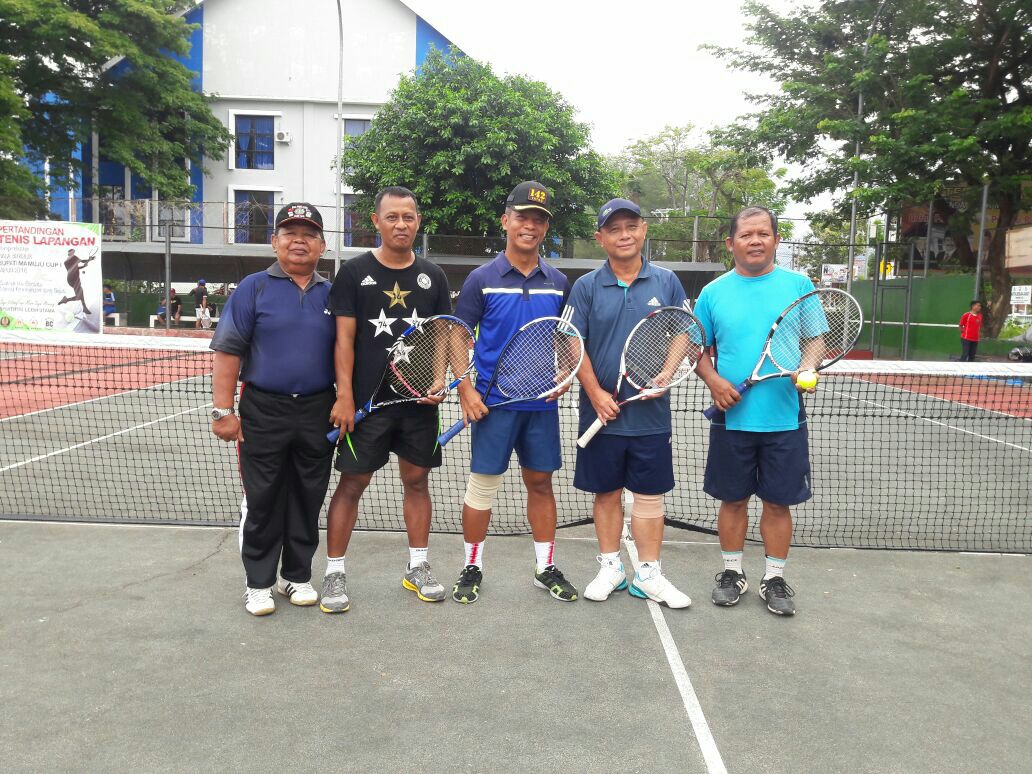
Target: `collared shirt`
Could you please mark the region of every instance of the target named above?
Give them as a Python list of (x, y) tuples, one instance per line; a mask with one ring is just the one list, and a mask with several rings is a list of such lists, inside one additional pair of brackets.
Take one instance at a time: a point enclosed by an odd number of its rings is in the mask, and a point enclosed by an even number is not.
[[(610, 393), (616, 388), (623, 345), (634, 326), (653, 310), (663, 306), (683, 306), (688, 300), (681, 283), (672, 271), (655, 265), (643, 259), (638, 276), (628, 285), (617, 279), (608, 261), (575, 282), (568, 301), (568, 309), (572, 310), (571, 320), (585, 337), (587, 354), (600, 385)], [(601, 432), (612, 435), (630, 436), (671, 432), (670, 399), (668, 394), (660, 398), (629, 403), (622, 407), (618, 420), (606, 425)], [(583, 386), (580, 395), (580, 432), (585, 430), (596, 420), (596, 414)], [(625, 398), (635, 393), (624, 384), (620, 397)]]
[[(523, 324), (540, 317), (559, 316), (569, 290), (569, 281), (564, 274), (542, 260), (526, 277), (511, 264), (505, 253), (501, 252), (492, 261), (477, 268), (465, 280), (455, 310), (455, 315), (477, 330), (478, 336), (474, 356), (477, 377), (476, 385), (482, 396), (490, 381), (502, 349), (511, 337)], [(512, 410), (536, 411), (557, 409), (557, 402), (534, 401), (511, 405)], [(485, 401), (489, 406), (506, 399), (494, 388)]]
[(306, 288), (301, 289), (277, 262), (266, 270), (245, 277), (226, 303), (210, 346), (214, 350), (242, 357), (240, 380), (268, 392), (289, 395), (309, 395), (332, 388), (335, 378), (333, 354), (336, 330), (334, 317), (325, 310), (331, 284), (316, 272)]
[[(771, 326), (785, 308), (799, 297), (813, 290), (813, 284), (806, 275), (776, 266), (771, 272), (755, 277), (741, 275), (733, 270), (717, 278), (703, 288), (694, 311), (705, 330), (708, 344), (715, 348), (717, 374), (737, 386), (750, 376), (761, 353)], [(801, 398), (790, 378), (776, 378), (755, 384), (736, 405), (712, 421), (718, 424), (726, 424), (727, 429), (761, 432), (794, 431), (806, 418)]]

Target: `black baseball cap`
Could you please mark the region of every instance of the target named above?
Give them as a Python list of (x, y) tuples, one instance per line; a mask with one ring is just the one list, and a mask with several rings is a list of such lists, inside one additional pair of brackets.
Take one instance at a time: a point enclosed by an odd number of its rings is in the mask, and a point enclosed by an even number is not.
[(641, 211), (639, 205), (627, 199), (619, 198), (615, 198), (604, 204), (600, 210), (597, 217), (597, 228), (601, 229), (612, 215), (621, 211), (627, 211), (641, 218)]
[(321, 233), (323, 229), (323, 219), (321, 215), (314, 205), (302, 202), (292, 202), (281, 208), (276, 217), (274, 228), (278, 229), (283, 223), (294, 221), (306, 222), (318, 228)]
[(549, 189), (537, 181), (525, 181), (516, 186), (509, 195), (506, 201), (506, 207), (519, 211), (534, 209), (542, 211), (550, 218), (552, 217), (551, 209), (553, 197)]

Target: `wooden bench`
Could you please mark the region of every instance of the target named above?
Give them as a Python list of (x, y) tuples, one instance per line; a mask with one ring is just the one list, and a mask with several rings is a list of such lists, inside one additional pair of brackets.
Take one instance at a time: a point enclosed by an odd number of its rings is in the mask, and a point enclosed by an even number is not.
[[(198, 318), (193, 315), (181, 315), (179, 319), (180, 324), (187, 322), (196, 323)], [(149, 315), (149, 324), (151, 328), (160, 326), (163, 327), (163, 323), (158, 322), (158, 315)], [(217, 316), (213, 316), (210, 318), (213, 325), (217, 324), (219, 317)]]

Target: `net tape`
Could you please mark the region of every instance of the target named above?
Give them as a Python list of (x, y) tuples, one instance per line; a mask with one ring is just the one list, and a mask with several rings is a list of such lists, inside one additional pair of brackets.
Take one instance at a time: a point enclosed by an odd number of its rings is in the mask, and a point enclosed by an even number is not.
[[(807, 396), (814, 498), (793, 509), (796, 545), (1032, 552), (1032, 522), (1029, 518), (1029, 480), (1032, 467), (1032, 364), (840, 361), (825, 371), (816, 395)], [(66, 344), (58, 335), (0, 333), (0, 377), (4, 398), (0, 410), (0, 515), (15, 518), (230, 525), (238, 523), (241, 492), (234, 447), (212, 437), (209, 419), (212, 354), (202, 339), (102, 335)], [(709, 425), (698, 412), (711, 401), (701, 381), (693, 377), (672, 394), (676, 489), (666, 497), (666, 512), (672, 523), (706, 531), (715, 530), (717, 504), (701, 492)], [(460, 533), (462, 497), (468, 472), (469, 434), (463, 434), (445, 449), (444, 465), (430, 475), (435, 531)], [(561, 525), (589, 521), (592, 496), (572, 488), (579, 390), (573, 390), (559, 402), (564, 467), (554, 477)], [(403, 530), (400, 486), (394, 461), (375, 476), (360, 506), (360, 529)], [(525, 496), (515, 463), (504, 481), (491, 524), (495, 534), (526, 534)], [(457, 400), (444, 402), (441, 421), (446, 426), (458, 418)], [(759, 539), (755, 505), (748, 537)]]

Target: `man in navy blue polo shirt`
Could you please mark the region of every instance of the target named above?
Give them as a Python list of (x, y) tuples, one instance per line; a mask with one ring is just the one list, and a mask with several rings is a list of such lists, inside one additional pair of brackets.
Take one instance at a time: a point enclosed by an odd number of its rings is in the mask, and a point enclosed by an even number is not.
[[(225, 306), (210, 347), (214, 350), (212, 432), (223, 441), (237, 442), (244, 496), (241, 507), (240, 548), (246, 575), (246, 610), (256, 616), (274, 612), (272, 586), (294, 605), (314, 605), (319, 598), (311, 583), (311, 563), (319, 542), (318, 519), (329, 480), (333, 447), (326, 440), (335, 394), (333, 356), (336, 322), (325, 310), (331, 284), (314, 270), (325, 249), (321, 214), (309, 203), (291, 203), (279, 210), (271, 243), (278, 259), (268, 270), (245, 277)], [(242, 383), (238, 419), (233, 406), (238, 377)]]
[(603, 265), (577, 280), (569, 298), (570, 319), (585, 337), (586, 354), (578, 375), (581, 384), (580, 429), (581, 434), (599, 417), (607, 424), (585, 448), (578, 449), (574, 487), (595, 494), (593, 513), (599, 545), (599, 573), (584, 591), (588, 600), (603, 601), (628, 585), (620, 553), (623, 518), (622, 494), (626, 487), (633, 496), (631, 528), (639, 556), (639, 567), (629, 585), (629, 594), (676, 608), (687, 608), (692, 601), (667, 580), (661, 571), (660, 552), (663, 536), (663, 495), (674, 487), (671, 441), (670, 403), (668, 394), (619, 406), (613, 392), (618, 381), (622, 346), (633, 327), (651, 311), (662, 306), (686, 306), (688, 298), (674, 273), (644, 260), (641, 252), (648, 229), (637, 204), (625, 199), (614, 199), (604, 205), (598, 213), (596, 239), (609, 258)]
[(474, 270), (465, 281), (454, 313), (479, 331), (475, 352), (476, 386), (467, 378), (458, 388), (464, 420), (473, 422), (470, 473), (462, 514), (466, 563), (453, 589), (453, 600), (468, 604), (477, 600), (482, 579), (483, 549), (494, 499), (515, 450), (527, 491), (527, 514), (534, 540), (536, 559), (535, 585), (561, 601), (575, 601), (578, 593), (554, 563), (554, 546), (557, 517), (551, 476), (561, 465), (558, 410), (555, 400), (518, 403), (502, 408), (488, 409), (484, 394), (504, 344), (523, 324), (539, 317), (558, 316), (568, 292), (568, 280), (562, 273), (541, 260), (538, 254), (551, 220), (552, 194), (543, 184), (531, 180), (518, 185), (508, 196), (501, 222), (506, 235), (506, 249), (492, 261)]

